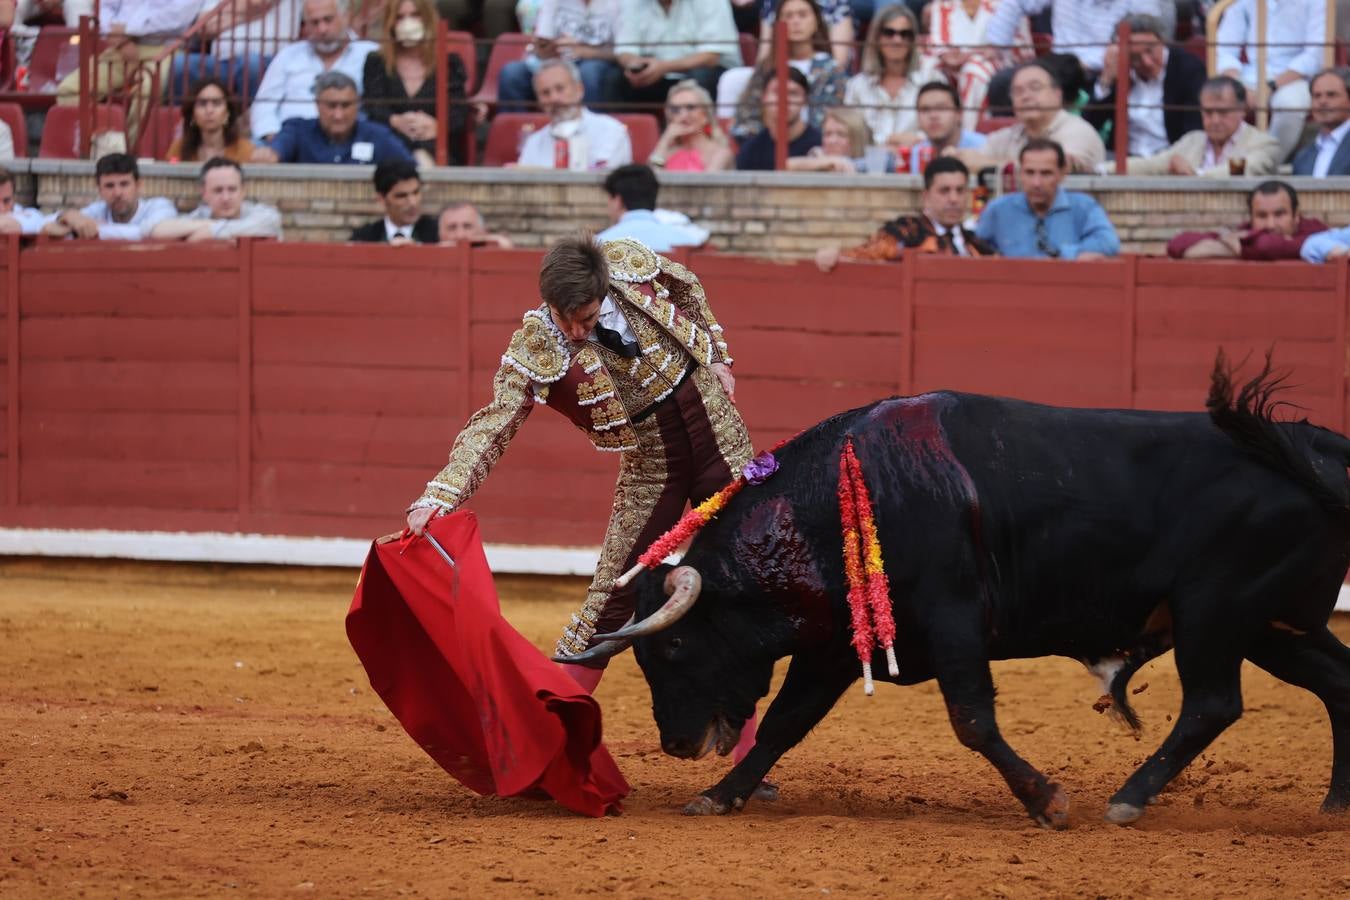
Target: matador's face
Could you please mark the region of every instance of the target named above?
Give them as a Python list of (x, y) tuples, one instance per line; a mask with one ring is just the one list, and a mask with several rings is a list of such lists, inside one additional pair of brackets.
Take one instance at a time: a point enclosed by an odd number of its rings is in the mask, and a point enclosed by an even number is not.
[(597, 299), (573, 310), (571, 317), (566, 317), (550, 305), (549, 309), (550, 315), (555, 325), (559, 328), (570, 341), (577, 342), (584, 341), (593, 331), (598, 321), (601, 300)]

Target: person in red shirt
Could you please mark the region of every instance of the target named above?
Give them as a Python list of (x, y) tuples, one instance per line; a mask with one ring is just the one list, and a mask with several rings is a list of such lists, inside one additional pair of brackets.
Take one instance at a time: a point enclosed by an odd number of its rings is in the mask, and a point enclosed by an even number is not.
[(1219, 258), (1253, 260), (1297, 260), (1304, 241), (1310, 236), (1327, 229), (1327, 225), (1319, 220), (1298, 214), (1298, 195), (1292, 186), (1277, 180), (1268, 180), (1258, 185), (1248, 196), (1249, 220), (1234, 229), (1218, 232), (1181, 232), (1169, 241), (1166, 252), (1172, 258)]

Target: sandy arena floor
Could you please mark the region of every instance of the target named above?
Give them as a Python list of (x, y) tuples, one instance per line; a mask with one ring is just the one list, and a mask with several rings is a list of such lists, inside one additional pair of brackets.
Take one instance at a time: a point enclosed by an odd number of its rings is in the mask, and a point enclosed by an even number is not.
[[(1350, 893), (1350, 819), (1317, 813), (1329, 777), (1330, 735), (1324, 711), (1314, 698), (1249, 667), (1244, 680), (1247, 713), (1157, 803), (1138, 827), (1121, 829), (1099, 819), (1110, 794), (1159, 740), (1179, 701), (1171, 656), (1152, 663), (1135, 681), (1147, 730), (1140, 744), (1092, 709), (1096, 684), (1078, 664), (1052, 659), (998, 665), (1002, 730), (1023, 754), (1064, 785), (1073, 802), (1073, 828), (1054, 834), (1032, 826), (990, 765), (957, 744), (934, 685), (903, 689), (882, 686), (870, 701), (854, 689), (819, 729), (775, 769), (784, 798), (723, 819), (680, 817), (682, 803), (713, 782), (727, 761), (681, 762), (659, 753), (645, 685), (629, 654), (617, 661), (599, 690), (609, 746), (634, 788), (623, 816), (588, 821), (541, 802), (472, 797), (413, 745), (373, 694), (342, 630), (355, 572), (116, 563), (0, 560), (0, 896), (422, 896), (623, 894), (642, 897), (818, 895), (1027, 896), (1345, 896)], [(548, 648), (582, 590), (577, 580), (502, 578), (505, 614), (537, 645)]]

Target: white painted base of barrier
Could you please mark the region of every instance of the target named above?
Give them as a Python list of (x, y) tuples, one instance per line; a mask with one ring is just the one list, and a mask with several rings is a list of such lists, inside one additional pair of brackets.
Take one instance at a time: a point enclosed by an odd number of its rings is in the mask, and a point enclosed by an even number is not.
[[(0, 529), (0, 555), (26, 555), (182, 561), (360, 567), (371, 543), (364, 540), (250, 534), (40, 529)], [(490, 544), (484, 546), (488, 562), (494, 573), (562, 575), (593, 575), (600, 549)], [(1350, 612), (1350, 586), (1342, 586), (1335, 609)]]
[[(360, 567), (369, 551), (369, 540), (226, 533), (148, 532), (47, 529), (0, 529), (0, 555), (25, 555), (181, 561)], [(494, 572), (557, 575), (593, 575), (600, 549), (490, 544), (484, 546), (488, 562)]]

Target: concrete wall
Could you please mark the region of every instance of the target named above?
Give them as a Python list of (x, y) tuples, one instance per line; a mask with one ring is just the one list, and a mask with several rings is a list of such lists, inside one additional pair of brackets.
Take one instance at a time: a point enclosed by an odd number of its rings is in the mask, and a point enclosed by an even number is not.
[[(825, 243), (862, 241), (882, 220), (918, 209), (920, 184), (918, 177), (730, 172), (662, 175), (661, 206), (685, 212), (712, 232), (711, 245), (717, 249), (768, 257), (803, 257)], [(494, 230), (508, 232), (522, 248), (542, 246), (558, 235), (583, 227), (599, 229), (608, 225), (600, 175), (500, 169), (464, 168), (427, 171), (425, 208), (430, 212), (455, 199), (476, 202)], [(1126, 253), (1161, 253), (1166, 240), (1178, 231), (1235, 225), (1245, 217), (1245, 193), (1262, 179), (1213, 179), (1077, 177), (1068, 186), (1093, 194), (1102, 202), (1120, 232)], [(276, 205), (284, 212), (288, 240), (342, 241), (353, 226), (377, 216), (368, 167), (250, 166), (249, 197)], [(91, 162), (22, 159), (12, 167), (19, 176), (19, 200), (50, 210), (87, 203), (94, 198)], [(1305, 212), (1334, 225), (1350, 224), (1350, 178), (1292, 178)], [(147, 193), (173, 197), (185, 211), (197, 205), (196, 166), (151, 163), (142, 167)]]

